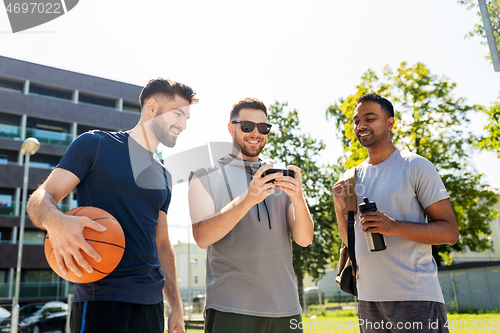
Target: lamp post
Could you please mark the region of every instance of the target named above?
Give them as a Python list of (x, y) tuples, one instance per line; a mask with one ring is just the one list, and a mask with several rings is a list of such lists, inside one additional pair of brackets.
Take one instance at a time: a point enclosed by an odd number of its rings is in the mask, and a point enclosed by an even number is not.
[[(194, 260), (189, 260), (188, 271), (188, 310), (189, 308), (188, 315), (188, 320), (191, 320), (192, 308), (192, 293), (191, 280), (192, 278), (191, 265), (195, 264), (198, 261)], [(190, 245), (188, 242), (188, 246)]]
[(19, 302), (20, 284), (21, 270), (23, 246), (23, 241), (25, 225), (26, 204), (27, 198), (27, 191), (29, 171), (29, 166), (30, 156), (36, 153), (40, 146), (39, 141), (35, 138), (30, 137), (24, 141), (21, 147), (21, 154), (26, 155), (25, 162), (23, 184), (21, 217), (20, 220), (20, 229), (18, 247), (18, 255), (16, 275), (15, 289), (12, 306), (11, 333), (18, 333), (19, 309)]

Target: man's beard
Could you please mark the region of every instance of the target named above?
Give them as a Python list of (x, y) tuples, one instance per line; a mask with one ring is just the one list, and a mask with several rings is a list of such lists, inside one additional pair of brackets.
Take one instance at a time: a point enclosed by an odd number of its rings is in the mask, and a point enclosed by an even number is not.
[(151, 124), (150, 128), (153, 134), (159, 142), (166, 146), (167, 147), (171, 148), (175, 146), (177, 137), (174, 135), (170, 133), (170, 125), (167, 130), (164, 129), (166, 124), (162, 123), (158, 118), (162, 116), (157, 116), (151, 120)]
[(267, 140), (262, 140), (260, 145), (254, 148), (253, 149), (248, 147), (245, 141), (245, 139), (241, 138), (239, 139), (235, 139), (235, 140), (234, 144), (238, 146), (241, 152), (244, 156), (251, 157), (255, 157), (259, 155), (263, 149), (265, 145)]

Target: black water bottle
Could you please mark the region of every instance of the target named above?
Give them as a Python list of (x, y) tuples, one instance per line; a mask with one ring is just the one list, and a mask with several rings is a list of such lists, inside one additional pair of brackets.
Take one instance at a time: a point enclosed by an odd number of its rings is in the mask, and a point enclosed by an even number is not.
[[(378, 233), (366, 233), (365, 236), (368, 248), (372, 252), (381, 251), (386, 249), (386, 246), (384, 236)], [(361, 214), (372, 211), (377, 211), (377, 207), (375, 202), (370, 202), (368, 198), (364, 196), (363, 203), (359, 204), (359, 209)]]

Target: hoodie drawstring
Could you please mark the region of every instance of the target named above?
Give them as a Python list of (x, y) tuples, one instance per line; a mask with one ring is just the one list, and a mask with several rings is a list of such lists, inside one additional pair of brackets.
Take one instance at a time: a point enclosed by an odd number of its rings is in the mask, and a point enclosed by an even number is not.
[[(269, 229), (271, 229), (271, 223), (269, 211), (266, 203), (264, 198), (263, 202), (267, 212), (268, 219), (269, 225)], [(251, 178), (249, 179), (253, 179), (254, 173), (253, 175), (253, 171), (251, 167), (247, 166), (246, 169), (250, 171)], [(260, 217), (260, 213), (259, 204), (257, 204), (256, 207), (257, 207), (258, 221), (261, 222)]]

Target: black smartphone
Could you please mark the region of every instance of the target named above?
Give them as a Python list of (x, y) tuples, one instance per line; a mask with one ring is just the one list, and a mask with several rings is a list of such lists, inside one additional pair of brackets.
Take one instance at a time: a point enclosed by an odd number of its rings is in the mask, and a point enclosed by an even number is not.
[[(274, 173), (282, 173), (284, 177), (285, 176), (289, 176), (293, 178), (295, 177), (295, 171), (287, 169), (276, 169), (272, 168), (263, 172), (262, 177), (264, 177), (267, 175)], [(274, 180), (271, 180), (266, 183), (273, 182), (274, 182)]]

